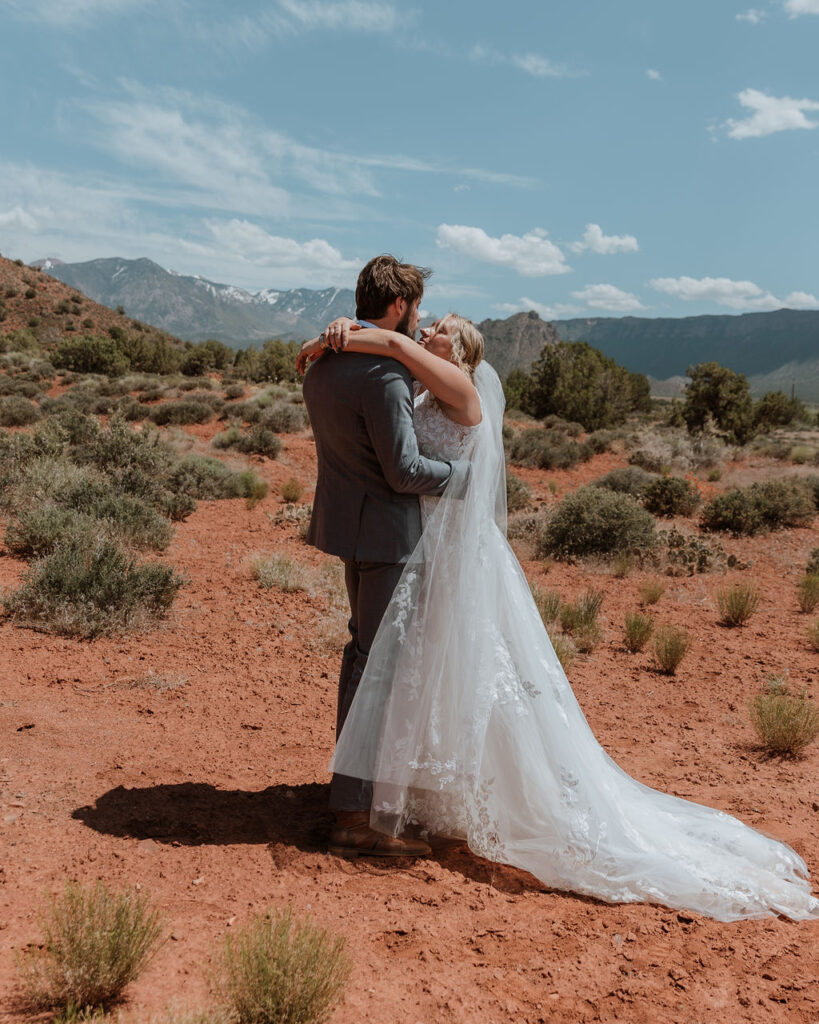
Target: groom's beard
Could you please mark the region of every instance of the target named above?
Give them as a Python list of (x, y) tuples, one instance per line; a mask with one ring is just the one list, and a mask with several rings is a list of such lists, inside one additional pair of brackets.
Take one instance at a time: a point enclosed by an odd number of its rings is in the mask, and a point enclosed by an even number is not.
[(408, 308), (404, 315), (395, 328), (396, 333), (400, 333), (414, 341), (415, 339), (415, 331), (410, 331), (410, 320), (412, 313), (411, 308)]

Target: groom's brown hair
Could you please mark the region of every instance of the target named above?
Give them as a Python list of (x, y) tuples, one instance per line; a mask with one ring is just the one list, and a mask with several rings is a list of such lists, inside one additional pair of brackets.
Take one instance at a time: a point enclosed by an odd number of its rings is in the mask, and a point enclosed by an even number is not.
[(406, 300), (408, 304), (419, 301), (423, 295), (425, 281), (433, 274), (430, 269), (403, 263), (391, 255), (383, 254), (370, 260), (361, 271), (358, 279), (355, 296), (356, 300), (356, 318), (367, 320), (376, 320), (383, 317), (391, 303), (400, 297)]

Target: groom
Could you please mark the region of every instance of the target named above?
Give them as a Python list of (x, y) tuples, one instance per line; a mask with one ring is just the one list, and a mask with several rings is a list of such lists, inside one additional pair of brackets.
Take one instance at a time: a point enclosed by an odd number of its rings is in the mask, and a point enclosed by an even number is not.
[[(418, 494), (440, 495), (452, 476), (462, 477), (467, 471), (466, 464), (432, 460), (420, 456), (413, 427), (412, 376), (402, 364), (388, 357), (328, 351), (311, 366), (305, 378), (303, 392), (316, 442), (318, 478), (307, 542), (343, 560), (350, 607), (350, 640), (344, 648), (339, 682), (336, 736), (340, 733), (360, 681), (375, 634), (405, 565), (422, 532)], [(360, 273), (356, 290), (356, 318), (362, 323), (415, 336), (424, 284), (431, 272), (383, 254), (369, 261)], [(330, 840), (330, 851), (345, 856), (424, 856), (431, 850), (424, 842), (386, 835), (369, 828), (372, 782), (335, 773), (332, 778), (329, 804), (337, 819)]]

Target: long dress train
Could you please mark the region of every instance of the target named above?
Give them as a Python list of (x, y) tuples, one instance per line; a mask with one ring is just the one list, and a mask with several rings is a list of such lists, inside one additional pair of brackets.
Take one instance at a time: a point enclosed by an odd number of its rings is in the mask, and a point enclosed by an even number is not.
[(586, 894), (611, 902), (654, 902), (728, 921), (777, 913), (796, 919), (819, 918), (819, 901), (811, 895), (806, 865), (791, 848), (757, 832), (726, 813), (651, 789), (628, 776), (602, 749), (588, 725), (555, 654), (520, 566), (505, 537), (505, 472), (501, 436), (503, 397), (497, 374), (485, 363), (475, 373), (484, 417), (479, 427), (465, 428), (449, 420), (426, 392), (416, 404), (416, 429), (423, 454), (472, 459), (467, 491), (422, 501), (425, 529), (384, 617), (331, 764), (332, 771), (374, 780), (373, 827), (396, 834), (411, 820), (435, 832), (461, 835), (480, 856), (527, 870), (549, 887)]

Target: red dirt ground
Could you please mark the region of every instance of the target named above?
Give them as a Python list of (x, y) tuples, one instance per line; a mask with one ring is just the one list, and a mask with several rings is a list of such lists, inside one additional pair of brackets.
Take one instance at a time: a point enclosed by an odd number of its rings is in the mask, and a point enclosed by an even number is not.
[[(316, 476), (313, 442), (305, 435), (286, 438), (279, 461), (257, 463), (272, 493), (251, 511), (240, 501), (201, 503), (164, 556), (190, 577), (167, 624), (147, 634), (85, 643), (38, 634), (0, 619), (0, 1009), (2, 1024), (23, 1020), (13, 1007), (14, 955), (39, 936), (35, 911), (44, 893), (59, 891), (67, 879), (147, 890), (165, 913), (169, 937), (143, 977), (128, 989), (124, 1018), (145, 1021), (172, 1006), (194, 1009), (211, 1004), (203, 969), (225, 933), (254, 911), (290, 904), (347, 938), (355, 970), (334, 1022), (546, 1022), (780, 1022), (814, 1024), (819, 1020), (819, 922), (798, 924), (776, 919), (727, 925), (646, 905), (612, 906), (544, 888), (528, 874), (480, 861), (461, 847), (417, 862), (346, 862), (324, 852), (329, 824), (326, 803), (340, 647), (326, 621), (339, 619), (318, 582), (314, 594), (264, 591), (248, 574), (249, 556), (278, 550), (315, 569), (328, 560), (299, 541), (295, 524), (273, 525), (279, 484), (293, 475), (305, 485), (307, 501)], [(808, 618), (797, 609), (794, 586), (819, 538), (817, 526), (723, 544), (753, 566), (747, 571), (672, 580), (654, 612), (658, 621), (686, 624), (696, 641), (675, 679), (655, 674), (647, 654), (629, 655), (620, 644), (624, 612), (636, 606), (640, 572), (619, 581), (600, 568), (525, 563), (530, 578), (571, 597), (592, 583), (605, 589), (603, 643), (573, 666), (569, 675), (596, 736), (625, 770), (651, 786), (724, 809), (796, 848), (819, 879), (819, 744), (799, 761), (768, 759), (755, 747), (746, 704), (768, 673), (783, 671), (817, 698), (819, 659), (804, 640)], [(751, 578), (763, 589), (763, 606), (745, 628), (731, 630), (718, 626), (714, 592), (728, 580)], [(609, 453), (573, 470), (550, 474), (561, 494), (625, 461)], [(0, 586), (14, 586), (24, 566), (0, 551)], [(521, 470), (540, 500), (551, 500), (543, 473)], [(199, 447), (218, 429), (211, 424), (187, 430)], [(144, 685), (152, 673), (177, 687)]]

